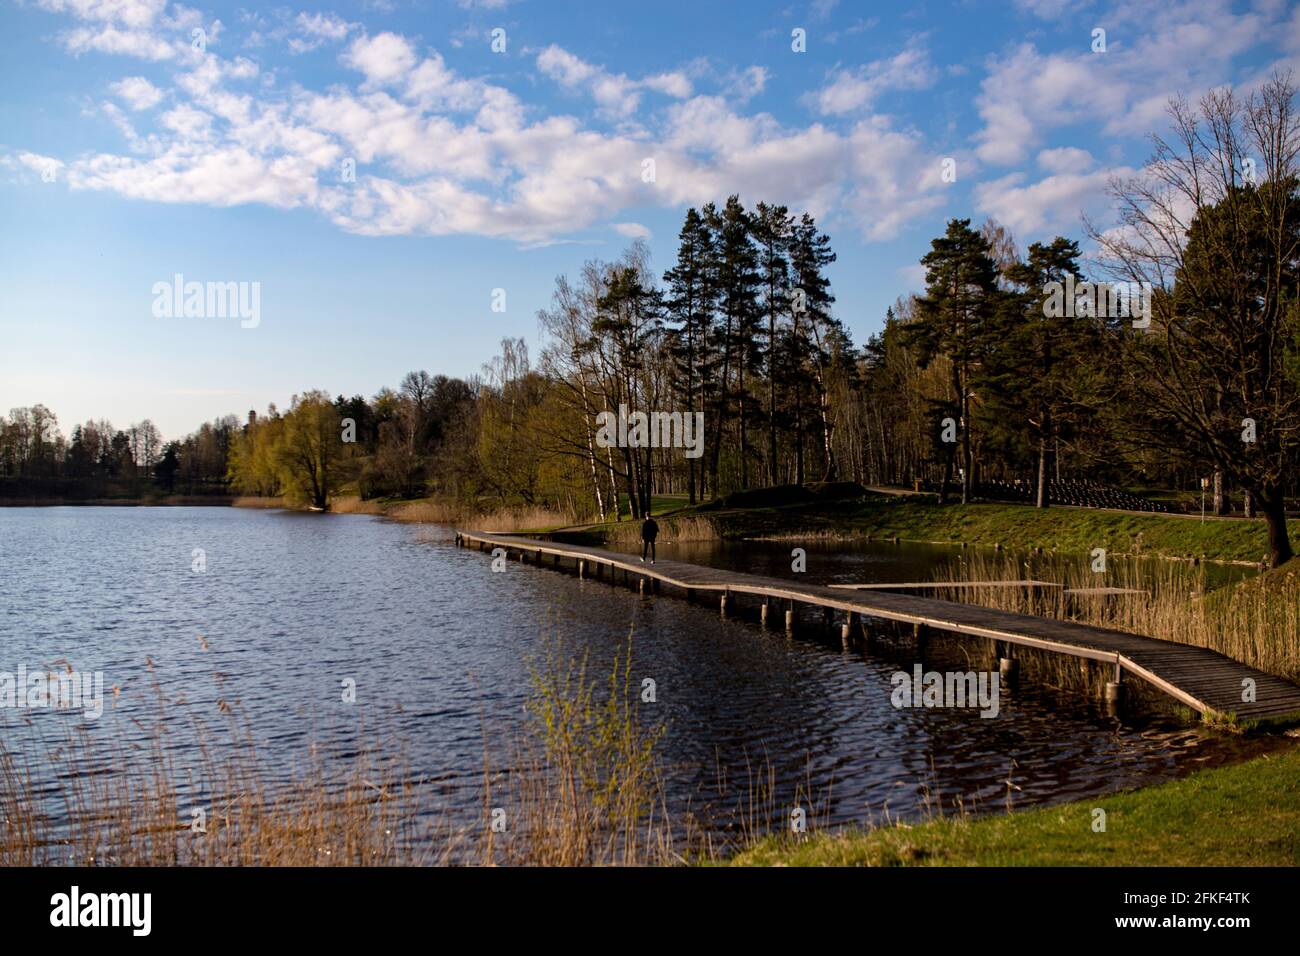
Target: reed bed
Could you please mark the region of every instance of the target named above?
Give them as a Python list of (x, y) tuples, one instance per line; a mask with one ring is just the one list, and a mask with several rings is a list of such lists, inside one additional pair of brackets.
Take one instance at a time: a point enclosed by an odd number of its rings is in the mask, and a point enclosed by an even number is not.
[[(679, 518), (665, 517), (656, 519), (659, 529), (658, 540), (668, 542), (715, 541), (721, 537), (713, 521), (709, 518), (697, 516)], [(626, 521), (602, 526), (607, 544), (625, 546), (639, 543), (641, 539), (641, 521)]]
[(579, 516), (569, 512), (535, 506), (483, 509), (441, 500), (429, 500), (401, 503), (388, 506), (380, 512), (395, 520), (410, 523), (427, 523), (453, 525), (498, 533), (556, 527), (570, 525), (580, 520)]
[(331, 499), (329, 509), (333, 513), (342, 514), (358, 514), (381, 515), (385, 513), (385, 508), (381, 503), (375, 500), (366, 500), (356, 496), (341, 496)]
[(232, 503), (233, 507), (272, 509), (277, 509), (286, 507), (284, 499), (278, 496), (255, 496), (247, 495), (235, 497)]
[[(1063, 584), (1064, 588), (1037, 590), (1002, 587), (938, 589), (935, 597), (1121, 630), (1185, 644), (1209, 648), (1264, 671), (1300, 681), (1300, 570), (1280, 571), (1210, 591), (1203, 568), (1181, 562), (1112, 562), (1105, 573), (1093, 572), (1089, 558), (1073, 560), (1050, 555), (1027, 559), (1004, 555), (972, 553), (937, 574), (940, 581), (1010, 581), (1032, 579)], [(1066, 588), (1132, 588), (1146, 593), (1072, 597), (1065, 594)]]

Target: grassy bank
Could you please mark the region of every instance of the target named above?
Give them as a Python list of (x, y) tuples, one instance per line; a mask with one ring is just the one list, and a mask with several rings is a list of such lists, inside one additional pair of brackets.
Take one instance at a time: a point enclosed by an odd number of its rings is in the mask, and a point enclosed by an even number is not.
[[(1110, 554), (1249, 563), (1259, 563), (1268, 549), (1263, 520), (1196, 518), (1060, 507), (1037, 509), (1027, 505), (988, 503), (937, 505), (933, 496), (896, 496), (872, 493), (846, 483), (836, 486), (770, 489), (743, 493), (689, 508), (681, 497), (655, 497), (654, 508), (664, 541), (759, 538), (870, 538), (875, 540), (951, 544), (1085, 554), (1102, 547)], [(330, 503), (332, 512), (376, 514), (407, 522), (452, 524), (482, 530), (545, 533), (572, 540), (616, 545), (639, 541), (639, 521), (628, 520), (576, 525), (571, 514), (541, 507), (473, 507), (433, 498), (363, 500), (354, 495), (341, 495)], [(236, 499), (236, 506), (282, 506), (279, 499)]]
[[(1209, 770), (1163, 785), (1046, 808), (974, 819), (939, 819), (912, 827), (886, 827), (867, 832), (812, 836), (798, 843), (791, 836), (771, 837), (734, 857), (731, 864), (746, 866), (970, 866), (1300, 866), (1300, 747), (1231, 766)], [(1105, 810), (1105, 832), (1094, 832), (1095, 808)]]
[[(858, 499), (820, 500), (762, 507), (734, 508), (707, 506), (674, 510), (660, 520), (666, 540), (679, 537), (764, 538), (854, 537), (932, 543), (955, 543), (1022, 550), (1042, 549), (1086, 554), (1099, 547), (1117, 555), (1136, 554), (1188, 559), (1258, 563), (1268, 550), (1263, 520), (1223, 519), (1202, 521), (1185, 517), (1060, 507), (1041, 509), (1023, 505), (988, 503), (937, 505), (932, 497), (869, 494)], [(612, 543), (636, 531), (631, 523), (591, 525), (584, 532)]]

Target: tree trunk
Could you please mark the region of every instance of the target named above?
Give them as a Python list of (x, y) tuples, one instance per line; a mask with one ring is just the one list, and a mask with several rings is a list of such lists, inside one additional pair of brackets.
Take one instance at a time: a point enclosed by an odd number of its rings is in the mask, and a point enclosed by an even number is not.
[(944, 470), (938, 500), (939, 505), (946, 504), (952, 477), (956, 448), (955, 444), (950, 443), (945, 458)]
[(1047, 479), (1047, 439), (1045, 434), (1041, 433), (1039, 439), (1036, 497), (1036, 508), (1048, 508)]
[(1224, 488), (1224, 478), (1222, 470), (1216, 469), (1213, 473), (1213, 515), (1220, 516), (1227, 514), (1226, 499)]
[(1279, 486), (1263, 489), (1257, 496), (1258, 504), (1267, 524), (1269, 548), (1269, 564), (1271, 568), (1276, 568), (1290, 560), (1293, 554), (1287, 530), (1284, 497)]
[(961, 429), (962, 464), (961, 487), (961, 502), (964, 506), (970, 502), (971, 456), (968, 389), (967, 384), (967, 377), (964, 373), (959, 376), (960, 387), (959, 400), (959, 425)]

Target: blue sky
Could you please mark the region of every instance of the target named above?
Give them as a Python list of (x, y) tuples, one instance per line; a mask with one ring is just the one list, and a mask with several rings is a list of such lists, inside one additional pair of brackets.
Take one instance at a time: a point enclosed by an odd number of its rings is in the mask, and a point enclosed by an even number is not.
[[(811, 211), (834, 240), (837, 311), (859, 343), (879, 327), (887, 305), (920, 285), (919, 258), (950, 217), (995, 218), (1011, 227), (1021, 245), (1060, 233), (1080, 238), (1080, 212), (1109, 222), (1106, 181), (1141, 167), (1169, 96), (1229, 84), (1247, 90), (1274, 68), (1300, 66), (1300, 6), (1285, 2), (1106, 3), (1023, 0), (1013, 3), (567, 3), (538, 0), (375, 0), (361, 5), (189, 6), (158, 0), (25, 0), (0, 7), (0, 411), (41, 401), (58, 413), (63, 431), (93, 415), (122, 426), (149, 416), (170, 439), (217, 415), (264, 407), (310, 387), (369, 395), (415, 367), (456, 375), (475, 374), (507, 335), (538, 345), (535, 311), (548, 303), (554, 278), (590, 258), (615, 259), (632, 237), (647, 236), (658, 272), (669, 266), (684, 209), (738, 192), (747, 205), (764, 199)], [(180, 272), (187, 280), (260, 283), (260, 323), (244, 329), (236, 318), (155, 318), (152, 287)], [(496, 288), (506, 290), (506, 312), (490, 309)], [(806, 51), (793, 51), (793, 30), (804, 30)], [(944, 181), (943, 160), (955, 160), (956, 181)], [(1105, 52), (1093, 51), (1096, 28), (1105, 31)]]

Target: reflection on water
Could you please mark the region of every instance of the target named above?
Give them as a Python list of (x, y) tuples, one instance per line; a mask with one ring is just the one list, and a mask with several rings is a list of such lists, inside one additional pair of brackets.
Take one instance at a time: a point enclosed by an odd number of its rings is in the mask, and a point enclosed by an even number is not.
[[(493, 574), (487, 554), (455, 547), (449, 532), (357, 516), (328, 516), (213, 508), (82, 508), (0, 509), (0, 558), (7, 585), (0, 625), (0, 672), (66, 660), (80, 670), (101, 670), (123, 693), (92, 732), (125, 744), (144, 735), (127, 718), (154, 715), (153, 680), (166, 697), (178, 770), (195, 764), (191, 710), (215, 717), (218, 698), (239, 703), (270, 766), (285, 774), (311, 741), (340, 757), (370, 746), (379, 727), (385, 741), (401, 741), (413, 775), (429, 782), (447, 808), (475, 814), (485, 743), (498, 764), (509, 756), (529, 689), (529, 662), (557, 637), (572, 653), (589, 655), (589, 674), (603, 676), (632, 638), (634, 686), (652, 677), (658, 701), (642, 712), (669, 727), (661, 745), (673, 807), (708, 814), (722, 827), (751, 777), (770, 764), (782, 801), (809, 790), (830, 821), (847, 822), (924, 813), (926, 800), (980, 810), (1055, 801), (1156, 781), (1232, 758), (1260, 745), (1162, 725), (1119, 726), (1083, 703), (1031, 686), (1003, 694), (998, 718), (982, 720), (974, 710), (893, 708), (889, 675), (913, 662), (849, 653), (812, 630), (794, 639), (674, 598), (654, 597), (516, 562)], [(808, 581), (927, 579), (959, 550), (912, 546), (843, 546), (809, 547)], [(789, 544), (661, 545), (660, 554), (780, 576), (789, 576)], [(0, 712), (0, 730), (11, 747), (31, 746), (20, 716), (48, 729), (67, 715)], [(358, 707), (342, 703), (341, 681), (355, 679)], [(207, 573), (190, 570), (195, 547), (206, 551)]]

